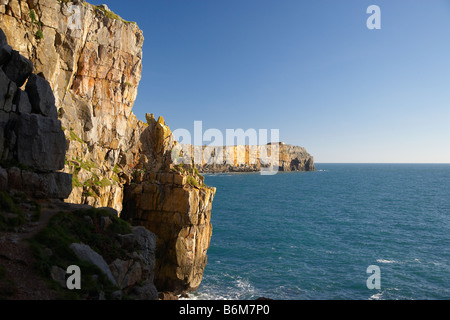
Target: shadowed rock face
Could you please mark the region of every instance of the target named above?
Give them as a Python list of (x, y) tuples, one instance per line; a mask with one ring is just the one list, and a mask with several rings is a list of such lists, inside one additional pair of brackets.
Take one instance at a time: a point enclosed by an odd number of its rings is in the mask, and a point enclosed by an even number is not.
[[(36, 76), (31, 76), (25, 86), (27, 91), (18, 91), (22, 80), (19, 76), (16, 81), (4, 80), (4, 96), (9, 98), (3, 104), (6, 109), (14, 108), (30, 115), (15, 123), (14, 127), (28, 137), (35, 136), (32, 140), (34, 147), (28, 154), (23, 150), (18, 153), (32, 165), (38, 166), (43, 162), (54, 163), (50, 169), (58, 168), (73, 175), (71, 192), (66, 201), (98, 207), (111, 207), (121, 213), (124, 206), (133, 210), (124, 210), (122, 217), (153, 231), (157, 237), (157, 256), (155, 278), (161, 286), (160, 291), (186, 291), (198, 286), (206, 263), (206, 253), (211, 235), (210, 215), (211, 205), (215, 190), (203, 185), (203, 178), (192, 171), (176, 169), (172, 162), (171, 151), (175, 143), (170, 130), (161, 117), (157, 121), (149, 115), (146, 123), (137, 119), (132, 110), (141, 76), (143, 34), (136, 24), (125, 21), (104, 6), (94, 6), (82, 1), (69, 2), (50, 0), (19, 1), (11, 0), (0, 2), (0, 25), (10, 42), (0, 47), (0, 62), (15, 55), (23, 66), (33, 65)], [(27, 183), (20, 172), (13, 171), (12, 180), (18, 185)], [(60, 120), (64, 132), (61, 139), (53, 128)], [(65, 139), (65, 161), (56, 147)], [(0, 122), (1, 127), (11, 126), (10, 119)], [(46, 133), (46, 148), (40, 148), (44, 139), (39, 138)], [(182, 223), (174, 220), (174, 216), (182, 216)], [(8, 141), (19, 140), (12, 134)], [(53, 185), (62, 179), (53, 178)], [(50, 87), (54, 97), (47, 95)], [(48, 119), (36, 122), (37, 117)], [(51, 155), (56, 159), (45, 159)], [(160, 207), (160, 200), (166, 204)], [(54, 104), (56, 109), (48, 108)], [(151, 202), (155, 197), (159, 201)], [(37, 167), (44, 172), (44, 167)]]
[[(4, 191), (14, 190), (23, 191), (36, 198), (53, 198), (64, 199), (68, 197), (72, 189), (72, 175), (56, 171), (64, 168), (66, 144), (64, 133), (57, 115), (54, 96), (49, 84), (46, 80), (32, 73), (33, 65), (31, 61), (22, 56), (8, 45), (6, 36), (0, 28), (0, 52), (3, 53), (0, 66), (0, 145), (1, 179), (0, 188)], [(27, 80), (25, 91), (20, 88)]]

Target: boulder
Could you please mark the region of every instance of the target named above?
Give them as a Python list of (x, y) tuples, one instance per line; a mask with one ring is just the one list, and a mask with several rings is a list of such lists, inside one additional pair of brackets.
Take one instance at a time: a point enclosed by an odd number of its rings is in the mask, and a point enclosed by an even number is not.
[(156, 287), (154, 286), (152, 281), (148, 280), (141, 285), (143, 286), (135, 286), (130, 293), (131, 297), (132, 297), (138, 300), (157, 300), (158, 298), (158, 293)]
[[(72, 190), (72, 175), (60, 172), (38, 173), (27, 170), (22, 170), (13, 166), (6, 171), (5, 179), (0, 179), (3, 181), (0, 185), (2, 190), (12, 189), (19, 190), (25, 192), (34, 198), (45, 199), (66, 199), (70, 194)], [(4, 189), (5, 183), (6, 185), (5, 189)]]
[(91, 263), (96, 266), (106, 275), (113, 285), (117, 286), (118, 285), (107, 264), (103, 257), (96, 252), (91, 249), (88, 245), (77, 243), (71, 243), (70, 247), (77, 257), (82, 260)]
[(61, 124), (59, 120), (42, 116), (37, 114), (22, 114), (18, 119), (14, 130), (17, 137), (17, 159), (19, 163), (34, 169), (38, 171), (45, 172), (61, 170), (64, 167), (65, 161), (66, 141), (64, 133), (61, 128)]
[[(117, 259), (110, 264), (110, 268), (120, 288), (123, 289), (134, 287), (139, 283), (150, 281), (153, 286), (155, 259), (156, 236), (144, 227), (139, 226), (132, 228), (132, 234), (119, 235), (120, 243), (122, 248), (128, 251), (128, 256), (131, 258), (125, 260)], [(145, 290), (143, 288), (138, 289), (139, 295), (143, 295)]]
[(51, 272), (50, 274), (52, 279), (58, 283), (61, 287), (66, 288), (66, 271), (63, 269), (57, 266), (52, 266), (51, 268)]
[(16, 50), (12, 50), (11, 56), (8, 62), (3, 65), (3, 70), (10, 80), (16, 83), (17, 86), (20, 87), (24, 84), (27, 79), (31, 74), (33, 70), (33, 63), (29, 60), (24, 57)]
[(112, 273), (118, 284), (119, 288), (123, 289), (131, 287), (135, 285), (142, 280), (142, 269), (141, 264), (137, 261), (132, 260), (134, 259), (126, 260), (117, 259), (110, 264), (110, 269)]
[(178, 296), (170, 292), (160, 292), (158, 295), (159, 300), (179, 300)]
[(133, 236), (134, 234), (136, 248), (139, 252), (145, 263), (149, 266), (151, 270), (153, 270), (155, 261), (154, 261), (156, 245), (156, 235), (151, 232), (142, 226), (137, 226), (132, 229)]
[(44, 198), (53, 199), (64, 199), (68, 198), (72, 191), (72, 175), (67, 173), (59, 172), (53, 172), (49, 173), (44, 173), (40, 174), (40, 185), (42, 186), (42, 190), (45, 190), (44, 194)]
[(55, 104), (55, 98), (51, 87), (48, 81), (41, 77), (34, 74), (30, 76), (26, 86), (26, 91), (28, 95), (32, 108), (32, 112), (57, 119), (57, 110)]
[(98, 209), (104, 210), (109, 212), (111, 216), (115, 216), (118, 217), (119, 215), (117, 211), (117, 210), (114, 209), (109, 207), (101, 207)]

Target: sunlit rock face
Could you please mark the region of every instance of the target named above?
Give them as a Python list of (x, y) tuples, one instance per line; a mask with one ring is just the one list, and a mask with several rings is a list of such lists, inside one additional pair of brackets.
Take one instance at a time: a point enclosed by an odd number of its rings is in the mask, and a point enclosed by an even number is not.
[[(110, 11), (106, 5), (94, 6), (83, 1), (27, 0), (0, 0), (0, 25), (9, 41), (9, 46), (0, 51), (0, 61), (10, 54), (11, 48), (17, 51), (16, 58), (24, 57), (24, 66), (29, 62), (34, 68), (34, 73), (47, 83), (53, 92), (54, 109), (49, 117), (59, 123), (65, 147), (65, 158), (58, 158), (58, 169), (73, 176), (67, 202), (87, 204), (97, 207), (111, 207), (135, 224), (143, 225), (157, 235), (155, 280), (160, 286), (159, 291), (187, 291), (199, 286), (206, 262), (206, 252), (211, 237), (212, 227), (210, 222), (211, 206), (215, 190), (204, 185), (202, 176), (192, 169), (175, 166), (172, 162), (171, 151), (176, 144), (169, 128), (161, 116), (156, 120), (150, 113), (145, 122), (138, 120), (132, 111), (141, 77), (142, 61), (143, 33), (135, 23), (126, 21)], [(20, 106), (23, 110), (31, 108), (41, 108), (40, 114), (48, 112), (45, 101), (33, 106), (28, 105), (24, 94)], [(22, 85), (22, 80), (18, 79), (17, 89)]]

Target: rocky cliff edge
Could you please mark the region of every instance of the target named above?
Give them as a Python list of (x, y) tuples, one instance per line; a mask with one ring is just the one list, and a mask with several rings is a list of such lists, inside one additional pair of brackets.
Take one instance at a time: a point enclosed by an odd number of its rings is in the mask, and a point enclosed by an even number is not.
[[(193, 170), (179, 170), (172, 164), (170, 151), (176, 143), (162, 117), (156, 119), (149, 115), (146, 123), (138, 120), (132, 111), (141, 75), (143, 34), (135, 23), (126, 21), (110, 11), (106, 5), (95, 6), (82, 1), (30, 0), (1, 0), (0, 5), (0, 27), (4, 32), (9, 43), (1, 48), (6, 60), (14, 59), (23, 65), (23, 70), (35, 69), (31, 81), (21, 77), (13, 83), (6, 78), (1, 81), (7, 83), (4, 96), (9, 103), (4, 103), (2, 112), (8, 113), (8, 120), (2, 120), (3, 134), (16, 133), (3, 139), (2, 159), (11, 160), (28, 159), (23, 169), (30, 165), (42, 175), (52, 173), (56, 182), (64, 178), (64, 187), (71, 174), (71, 190), (55, 188), (59, 198), (65, 198), (68, 192), (67, 202), (102, 207), (111, 207), (135, 224), (144, 226), (156, 235), (156, 254), (155, 281), (160, 291), (184, 292), (198, 288), (206, 262), (206, 254), (211, 235), (210, 215), (215, 189), (204, 185), (203, 178)], [(37, 107), (32, 103), (33, 95), (33, 79), (44, 84), (40, 89), (53, 92), (51, 101), (44, 101)], [(23, 132), (10, 131), (10, 118), (21, 112), (22, 108), (28, 108), (16, 127)], [(25, 150), (19, 146), (32, 137), (37, 147)], [(30, 183), (20, 168), (22, 183)], [(7, 75), (13, 72), (3, 65), (3, 72)], [(39, 141), (39, 136), (45, 136), (52, 141)], [(32, 105), (31, 113), (27, 104), (26, 94)], [(54, 110), (46, 105), (55, 105)], [(13, 183), (13, 179), (8, 179), (8, 184)], [(46, 118), (40, 122), (36, 118)]]

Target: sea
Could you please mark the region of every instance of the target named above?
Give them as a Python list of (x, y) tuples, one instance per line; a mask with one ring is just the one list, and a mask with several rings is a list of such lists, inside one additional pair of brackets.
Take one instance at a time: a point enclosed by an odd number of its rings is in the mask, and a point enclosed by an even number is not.
[(450, 164), (317, 164), (314, 172), (283, 172), (270, 176), (257, 173), (211, 174), (205, 176), (205, 184), (217, 188), (212, 211), (213, 232), (208, 254), (208, 261), (200, 287), (188, 297), (194, 300), (252, 300), (262, 297), (279, 300), (450, 300)]

